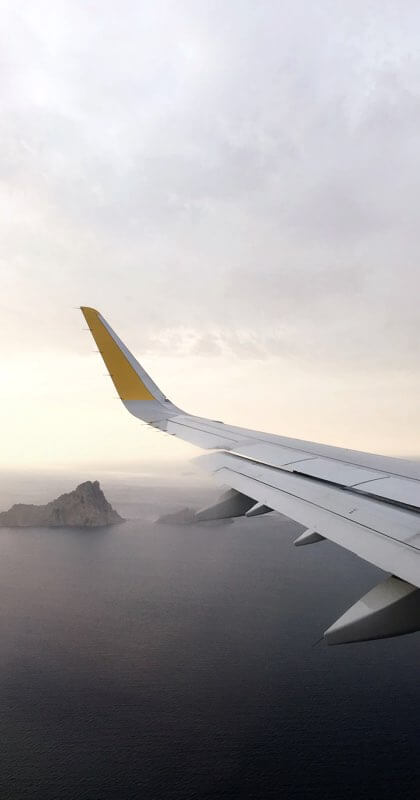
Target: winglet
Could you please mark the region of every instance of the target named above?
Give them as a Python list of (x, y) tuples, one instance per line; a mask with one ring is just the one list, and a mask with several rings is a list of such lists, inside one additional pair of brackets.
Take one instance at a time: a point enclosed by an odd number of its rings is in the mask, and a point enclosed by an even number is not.
[(128, 410), (136, 416), (149, 422), (166, 418), (181, 411), (173, 406), (130, 352), (98, 311), (89, 307), (80, 307), (84, 317), (105, 363), (120, 398)]

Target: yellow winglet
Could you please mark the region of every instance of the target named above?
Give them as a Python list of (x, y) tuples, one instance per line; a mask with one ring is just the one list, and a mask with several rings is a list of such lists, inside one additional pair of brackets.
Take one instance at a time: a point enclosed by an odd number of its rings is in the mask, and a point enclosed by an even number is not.
[[(105, 322), (97, 310), (89, 307), (81, 307), (82, 312), (109, 372), (121, 400), (126, 401), (152, 401), (156, 399), (144, 382), (140, 374), (141, 368), (123, 344)], [(138, 372), (133, 364), (138, 368)]]

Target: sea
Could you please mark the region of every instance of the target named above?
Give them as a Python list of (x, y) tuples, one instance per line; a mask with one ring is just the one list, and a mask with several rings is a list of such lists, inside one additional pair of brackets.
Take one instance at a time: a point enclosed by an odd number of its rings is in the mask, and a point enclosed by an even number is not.
[[(295, 549), (292, 541), (303, 529), (279, 514), (229, 523), (181, 525), (158, 523), (159, 516), (186, 506), (201, 507), (215, 498), (215, 488), (186, 474), (171, 482), (152, 475), (105, 474), (100, 477), (105, 494), (127, 521), (120, 525), (98, 529), (0, 529), (0, 800), (193, 800), (240, 799), (417, 800), (420, 796), (420, 634), (375, 642), (327, 648), (321, 633), (356, 600), (384, 577), (380, 571), (329, 542)], [(1, 509), (16, 501), (43, 502), (77, 485), (61, 475), (52, 478), (10, 475), (2, 477)], [(99, 476), (80, 474), (80, 480)]]

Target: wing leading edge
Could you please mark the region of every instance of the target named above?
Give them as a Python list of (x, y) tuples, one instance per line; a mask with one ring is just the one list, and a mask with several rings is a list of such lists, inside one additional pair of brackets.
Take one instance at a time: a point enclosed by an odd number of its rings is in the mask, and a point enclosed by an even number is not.
[(240, 516), (249, 517), (277, 510), (305, 526), (306, 532), (297, 539), (295, 545), (309, 544), (329, 539), (389, 573), (389, 577), (353, 606), (324, 633), (327, 643), (334, 644), (393, 636), (420, 630), (420, 464), (245, 429), (185, 413), (167, 399), (101, 315), (94, 308), (82, 307), (82, 311), (120, 397), (129, 412), (156, 428), (167, 432), (202, 448), (217, 451), (198, 459), (228, 491), (215, 506), (199, 511), (196, 520)]

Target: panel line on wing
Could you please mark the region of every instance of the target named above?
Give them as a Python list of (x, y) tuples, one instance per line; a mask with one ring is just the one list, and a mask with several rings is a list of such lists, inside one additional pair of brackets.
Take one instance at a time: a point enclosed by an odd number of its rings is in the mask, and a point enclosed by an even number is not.
[[(356, 518), (349, 517), (345, 514), (335, 509), (327, 508), (319, 502), (306, 498), (304, 498), (294, 492), (265, 481), (260, 478), (243, 473), (238, 470), (226, 465), (222, 465), (213, 471), (216, 473), (222, 470), (227, 470), (242, 477), (249, 479), (276, 491), (294, 498), (294, 499), (320, 509), (343, 519), (361, 528), (364, 528), (381, 537), (384, 537), (392, 541), (401, 546), (405, 546), (411, 549), (418, 555), (420, 555), (420, 550), (414, 545), (410, 544), (408, 540), (401, 540), (385, 532), (373, 527), (369, 524), (361, 521)], [(337, 491), (342, 491), (342, 487), (334, 486)], [(266, 467), (272, 471), (274, 468)]]

